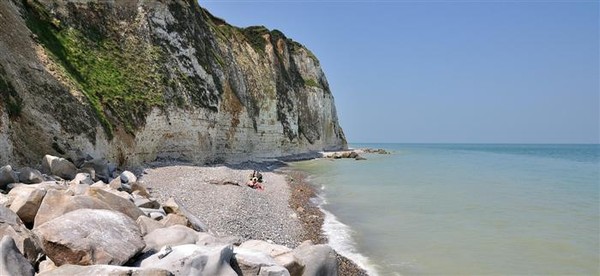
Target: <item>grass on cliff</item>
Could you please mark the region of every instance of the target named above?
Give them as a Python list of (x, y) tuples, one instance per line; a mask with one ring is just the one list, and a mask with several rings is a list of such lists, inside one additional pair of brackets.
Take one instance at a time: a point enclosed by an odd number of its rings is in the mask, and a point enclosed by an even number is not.
[(21, 113), (22, 107), (22, 100), (17, 93), (12, 85), (9, 81), (5, 79), (6, 74), (4, 70), (0, 64), (0, 98), (2, 103), (3, 103), (10, 118), (14, 118), (18, 117)]
[(27, 12), (27, 25), (54, 60), (63, 67), (66, 73), (87, 98), (108, 136), (112, 137), (114, 124), (121, 124), (127, 132), (132, 133), (134, 129), (143, 123), (145, 115), (152, 106), (162, 106), (164, 102), (161, 86), (164, 80), (157, 67), (161, 58), (161, 51), (157, 47), (146, 45), (135, 37), (115, 38), (97, 31), (85, 33), (69, 26), (61, 26), (59, 21), (51, 16), (47, 12), (39, 3), (30, 0), (26, 2)]

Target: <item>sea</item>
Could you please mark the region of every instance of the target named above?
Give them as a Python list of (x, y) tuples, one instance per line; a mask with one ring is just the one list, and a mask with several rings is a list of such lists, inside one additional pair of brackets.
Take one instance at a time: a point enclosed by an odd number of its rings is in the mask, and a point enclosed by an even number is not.
[(340, 159), (319, 159), (292, 163), (291, 167), (308, 173), (310, 182), (321, 191), (314, 203), (319, 205), (325, 214), (324, 230), (332, 247), (361, 266), (372, 275), (600, 275), (600, 208), (599, 204), (600, 168), (600, 144), (575, 145), (527, 144), (350, 144), (351, 148), (383, 148), (391, 154), (362, 154), (368, 160)]

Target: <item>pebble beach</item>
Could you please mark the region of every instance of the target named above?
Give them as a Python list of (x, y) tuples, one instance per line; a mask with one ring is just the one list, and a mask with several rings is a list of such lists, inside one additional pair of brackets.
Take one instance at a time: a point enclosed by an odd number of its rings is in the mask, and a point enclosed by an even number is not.
[[(149, 165), (143, 172), (141, 178), (154, 198), (164, 201), (172, 196), (201, 219), (216, 236), (236, 236), (242, 241), (252, 239), (264, 240), (294, 248), (304, 241), (309, 240), (316, 244), (327, 243), (327, 238), (322, 234), (323, 212), (309, 200), (317, 194), (315, 188), (306, 181), (306, 176), (299, 172), (290, 169), (282, 162), (266, 163), (248, 163), (232, 165), (198, 166), (180, 163), (156, 162)], [(365, 271), (338, 253), (339, 275), (367, 275)], [(254, 169), (263, 173), (263, 183), (264, 191), (255, 190), (245, 185)]]

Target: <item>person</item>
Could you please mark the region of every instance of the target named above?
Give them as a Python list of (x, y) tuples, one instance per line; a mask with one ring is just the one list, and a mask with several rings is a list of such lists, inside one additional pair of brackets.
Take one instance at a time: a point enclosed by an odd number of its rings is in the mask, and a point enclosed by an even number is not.
[(249, 182), (248, 180), (247, 186), (251, 187), (251, 188), (260, 190), (260, 191), (264, 190), (264, 188), (259, 182), (259, 181), (258, 177), (252, 177), (252, 178)]

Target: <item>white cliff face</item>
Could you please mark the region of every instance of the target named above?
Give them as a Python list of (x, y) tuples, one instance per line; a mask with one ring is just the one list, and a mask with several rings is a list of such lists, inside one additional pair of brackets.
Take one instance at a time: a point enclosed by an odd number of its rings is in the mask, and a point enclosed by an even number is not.
[[(0, 162), (5, 163), (38, 161), (44, 154), (54, 154), (75, 159), (83, 154), (106, 158), (122, 165), (134, 165), (160, 158), (178, 159), (201, 163), (253, 161), (346, 147), (346, 141), (338, 122), (333, 96), (317, 60), (308, 50), (279, 33), (260, 28), (253, 32), (233, 27), (212, 17), (198, 7), (196, 1), (148, 2), (63, 1), (57, 2), (43, 0), (41, 5), (32, 7), (19, 3), (1, 3), (0, 27), (13, 27), (12, 39), (21, 43), (11, 45), (0, 40), (0, 49), (11, 55), (0, 56), (1, 76), (15, 86), (15, 92), (24, 104), (19, 116), (8, 116), (7, 108), (0, 108)], [(73, 77), (71, 73), (79, 68), (65, 68), (42, 38), (36, 40), (24, 21), (44, 6), (52, 17), (47, 24), (61, 24), (55, 31), (97, 28), (116, 45), (123, 45), (124, 55), (151, 50), (154, 55), (143, 62), (151, 62), (152, 73), (161, 75), (142, 82), (163, 93), (162, 102), (149, 104), (147, 109), (128, 108), (107, 106), (95, 111), (85, 86), (80, 83), (86, 76)], [(109, 133), (98, 112), (104, 115), (112, 126)], [(109, 103), (111, 94), (98, 97)], [(146, 87), (134, 87), (138, 94)], [(126, 121), (122, 118), (133, 118), (134, 122)], [(96, 26), (94, 22), (102, 22), (102, 26)]]

